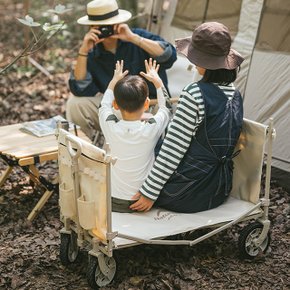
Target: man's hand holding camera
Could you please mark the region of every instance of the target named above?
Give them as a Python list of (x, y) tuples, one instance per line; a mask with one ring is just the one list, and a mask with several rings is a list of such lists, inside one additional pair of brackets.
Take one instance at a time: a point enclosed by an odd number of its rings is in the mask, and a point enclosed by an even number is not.
[(90, 28), (89, 32), (87, 32), (84, 38), (83, 43), (80, 49), (80, 53), (87, 53), (97, 44), (104, 41), (104, 39), (108, 38), (115, 39), (120, 39), (124, 41), (127, 41), (135, 43), (138, 39), (140, 37), (132, 32), (127, 24), (119, 24), (117, 25), (107, 25), (96, 27), (98, 26), (94, 26)]
[(103, 38), (99, 38), (99, 35), (101, 35), (101, 31), (96, 27), (91, 27), (91, 29), (87, 32), (85, 36), (81, 47), (79, 51), (81, 53), (86, 53), (86, 54), (97, 44), (103, 41), (105, 39)]
[(115, 25), (114, 28), (115, 34), (111, 37), (113, 38), (120, 39), (124, 41), (134, 42), (135, 38), (136, 40), (137, 35), (133, 33), (127, 24), (117, 24), (119, 25)]
[(157, 56), (162, 54), (164, 50), (157, 42), (150, 40), (144, 38), (137, 34), (133, 33), (127, 24), (122, 23), (120, 24), (112, 25), (92, 26), (89, 32), (85, 35), (83, 43), (79, 51), (80, 54), (86, 54), (97, 44), (104, 41), (111, 46), (111, 41), (121, 39), (119, 40), (130, 42), (140, 47), (142, 44), (142, 49), (146, 50), (149, 54), (153, 56)]

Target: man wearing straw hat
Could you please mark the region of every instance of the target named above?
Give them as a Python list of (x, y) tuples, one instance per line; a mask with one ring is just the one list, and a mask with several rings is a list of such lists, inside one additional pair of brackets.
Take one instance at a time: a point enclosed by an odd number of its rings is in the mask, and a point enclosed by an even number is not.
[[(131, 17), (131, 13), (125, 10), (119, 9), (116, 0), (96, 0), (87, 3), (87, 15), (77, 20), (78, 24), (90, 26), (90, 30), (87, 32), (79, 49), (76, 64), (69, 81), (70, 90), (74, 96), (71, 96), (67, 103), (66, 114), (68, 120), (73, 122), (81, 127), (84, 132), (92, 139), (98, 130), (100, 130), (97, 110), (109, 82), (113, 76), (116, 60), (124, 60), (124, 70), (128, 70), (131, 75), (138, 74), (145, 69), (143, 61), (152, 57), (160, 64), (159, 74), (165, 86), (167, 87), (167, 82), (166, 69), (170, 68), (176, 59), (176, 52), (174, 47), (160, 37), (142, 29), (130, 29), (126, 23)], [(148, 83), (150, 96), (156, 99), (156, 91), (153, 85)]]

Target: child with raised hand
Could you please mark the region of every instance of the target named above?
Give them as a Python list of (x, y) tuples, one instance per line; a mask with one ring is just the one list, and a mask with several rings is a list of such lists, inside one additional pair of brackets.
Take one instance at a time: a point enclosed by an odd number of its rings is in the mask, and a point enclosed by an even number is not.
[[(146, 121), (142, 121), (142, 116), (149, 106), (149, 92), (147, 83), (142, 77), (135, 75), (127, 75), (128, 71), (123, 71), (123, 61), (117, 61), (113, 77), (104, 95), (99, 112), (100, 125), (106, 140), (110, 147), (112, 155), (117, 158), (117, 162), (113, 165), (111, 178), (112, 188), (112, 210), (120, 212), (131, 212), (129, 207), (134, 201), (132, 197), (140, 187), (144, 181), (153, 164), (155, 158), (154, 153), (154, 149), (157, 142), (168, 124), (170, 117), (170, 113), (165, 104), (165, 97), (167, 93), (162, 81), (158, 74), (159, 65), (151, 59), (145, 62), (146, 72), (139, 73), (149, 81), (153, 83), (157, 91), (157, 97), (159, 109), (155, 115)], [(113, 107), (121, 112), (122, 118), (120, 121), (114, 114)]]

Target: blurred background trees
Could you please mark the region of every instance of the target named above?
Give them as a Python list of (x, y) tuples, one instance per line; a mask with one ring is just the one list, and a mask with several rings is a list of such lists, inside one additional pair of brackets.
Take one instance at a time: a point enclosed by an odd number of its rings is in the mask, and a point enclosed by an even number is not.
[[(76, 20), (86, 14), (86, 6), (89, 0), (50, 0), (46, 1), (26, 0), (0, 0), (0, 16), (1, 20), (0, 33), (0, 71), (9, 65), (29, 44), (35, 36), (30, 28), (20, 23), (17, 19), (25, 19), (26, 14), (41, 25), (33, 29), (38, 33), (45, 23), (58, 23), (61, 19), (65, 24), (60, 31), (51, 38), (49, 42), (41, 44), (41, 51), (35, 51), (33, 58), (41, 63), (45, 61), (49, 70), (69, 70), (66, 63), (63, 60), (64, 56), (73, 56), (81, 42), (86, 31), (87, 27), (77, 24)], [(146, 28), (147, 20), (146, 15), (141, 15), (144, 11), (146, 0), (117, 0), (120, 8), (125, 9), (131, 12), (133, 17), (128, 23), (129, 26)], [(8, 68), (23, 71), (35, 69), (26, 60), (22, 60)], [(47, 12), (55, 8), (59, 3), (71, 10), (63, 15), (58, 15)]]

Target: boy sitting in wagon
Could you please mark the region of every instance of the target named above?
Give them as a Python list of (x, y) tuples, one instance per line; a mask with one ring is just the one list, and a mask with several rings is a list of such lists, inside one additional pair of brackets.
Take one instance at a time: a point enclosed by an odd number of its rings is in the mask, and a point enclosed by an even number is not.
[[(146, 178), (153, 164), (155, 158), (154, 149), (158, 141), (168, 124), (170, 117), (170, 112), (166, 105), (167, 92), (158, 74), (159, 65), (150, 58), (149, 62), (145, 61), (146, 73), (142, 72), (140, 74), (149, 81), (153, 83), (157, 91), (157, 97), (159, 109), (154, 116), (146, 121), (142, 121), (143, 112), (149, 108), (149, 92), (147, 84), (145, 80), (139, 76), (135, 75), (127, 75), (128, 71), (123, 72), (123, 61), (117, 61), (113, 78), (109, 84), (103, 98), (99, 112), (100, 125), (107, 143), (109, 143), (112, 155), (118, 159), (112, 168), (111, 180), (112, 182), (112, 210), (120, 212), (133, 212), (129, 207), (135, 201), (131, 199), (139, 189)], [(114, 114), (113, 107), (121, 112), (122, 118), (120, 121)]]

